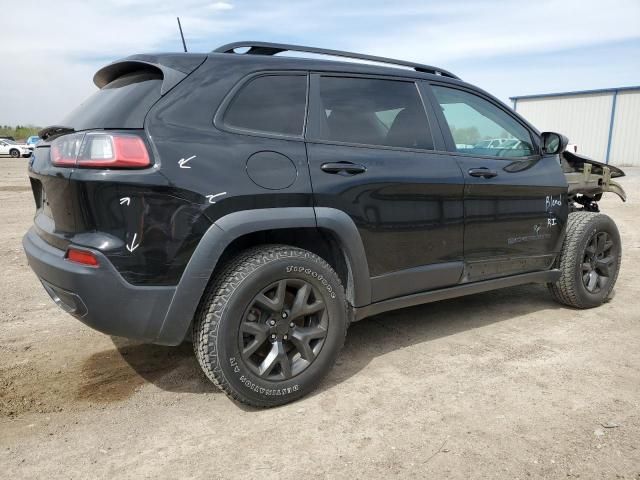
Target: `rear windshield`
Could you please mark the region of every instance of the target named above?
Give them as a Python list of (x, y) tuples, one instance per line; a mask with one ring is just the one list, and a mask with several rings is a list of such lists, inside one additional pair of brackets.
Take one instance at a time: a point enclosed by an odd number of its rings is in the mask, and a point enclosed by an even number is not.
[(163, 77), (159, 71), (137, 71), (122, 76), (114, 80), (92, 95), (62, 120), (61, 125), (79, 130), (98, 128), (142, 128), (145, 116), (151, 107), (161, 96), (161, 89)]

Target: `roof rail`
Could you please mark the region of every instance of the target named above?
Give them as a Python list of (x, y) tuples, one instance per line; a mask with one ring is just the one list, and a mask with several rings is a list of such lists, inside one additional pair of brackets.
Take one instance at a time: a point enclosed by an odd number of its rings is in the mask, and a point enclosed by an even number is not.
[(213, 53), (236, 53), (235, 50), (239, 48), (248, 48), (249, 50), (242, 54), (263, 55), (271, 56), (286, 51), (301, 52), (334, 56), (368, 61), (412, 68), (416, 71), (459, 79), (459, 77), (448, 71), (437, 67), (417, 63), (394, 59), (370, 55), (313, 47), (265, 42), (253, 41), (241, 41), (224, 45), (214, 50)]

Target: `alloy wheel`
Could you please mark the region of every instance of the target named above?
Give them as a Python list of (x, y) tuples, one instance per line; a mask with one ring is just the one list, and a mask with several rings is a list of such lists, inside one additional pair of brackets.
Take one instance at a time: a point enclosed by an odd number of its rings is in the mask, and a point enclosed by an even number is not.
[(266, 380), (287, 380), (297, 375), (310, 366), (319, 354), (327, 335), (329, 324), (329, 319), (326, 306), (316, 287), (301, 279), (282, 279), (268, 286), (255, 296), (246, 310), (240, 325), (238, 337), (242, 360), (253, 373)]
[(598, 293), (607, 286), (611, 278), (615, 273), (617, 267), (617, 263), (613, 241), (610, 235), (606, 232), (597, 232), (590, 240), (584, 252), (582, 267), (582, 277), (583, 283), (588, 292), (593, 294)]

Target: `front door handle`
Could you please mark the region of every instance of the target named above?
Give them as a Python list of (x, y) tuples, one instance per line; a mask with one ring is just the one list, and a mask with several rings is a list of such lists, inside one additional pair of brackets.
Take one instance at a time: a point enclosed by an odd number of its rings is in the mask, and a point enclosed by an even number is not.
[(366, 172), (366, 167), (363, 165), (357, 164), (350, 162), (329, 162), (321, 165), (322, 171), (333, 174), (352, 175), (358, 174)]
[(492, 170), (486, 167), (482, 167), (478, 168), (473, 168), (468, 171), (468, 174), (473, 177), (481, 177), (486, 179), (495, 177), (499, 174), (494, 170)]

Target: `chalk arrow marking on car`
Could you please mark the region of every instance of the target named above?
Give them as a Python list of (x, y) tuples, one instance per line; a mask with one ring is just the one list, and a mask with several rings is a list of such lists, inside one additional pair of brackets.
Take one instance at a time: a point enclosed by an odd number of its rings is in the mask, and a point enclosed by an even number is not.
[(189, 166), (184, 164), (197, 157), (194, 155), (190, 157), (185, 159), (186, 158), (181, 158), (178, 162), (180, 168), (192, 168)]
[(135, 232), (134, 235), (130, 245), (126, 245), (127, 250), (130, 252), (132, 252), (139, 247), (139, 242), (138, 244), (134, 243), (136, 242), (137, 235)]
[(226, 192), (222, 192), (214, 195), (206, 195), (206, 197), (209, 201), (209, 203), (214, 204), (216, 203), (215, 197), (216, 198), (220, 196), (225, 195), (228, 193)]
[(130, 197), (124, 197), (120, 199), (120, 205), (122, 205), (126, 203), (128, 207), (130, 205), (130, 201), (131, 201)]

